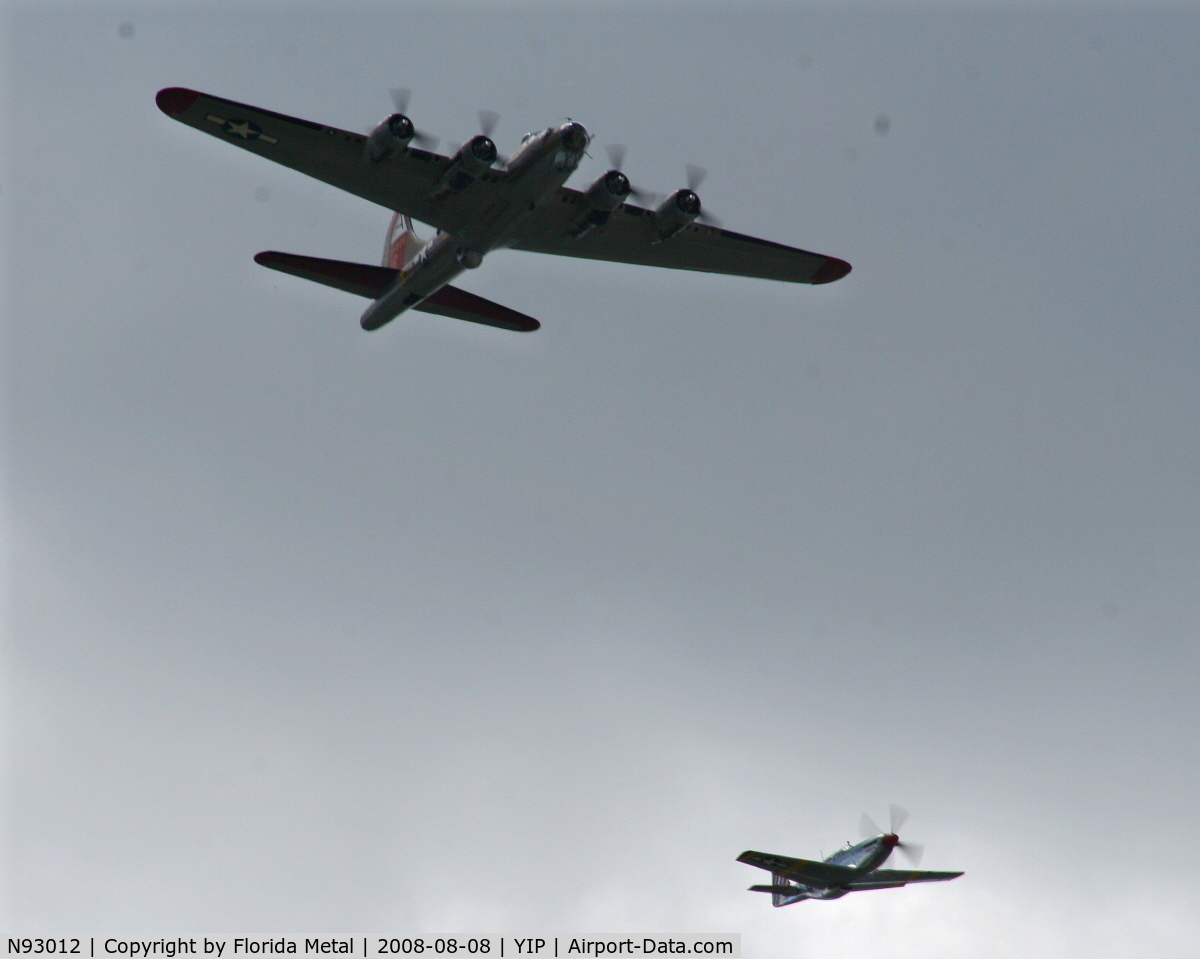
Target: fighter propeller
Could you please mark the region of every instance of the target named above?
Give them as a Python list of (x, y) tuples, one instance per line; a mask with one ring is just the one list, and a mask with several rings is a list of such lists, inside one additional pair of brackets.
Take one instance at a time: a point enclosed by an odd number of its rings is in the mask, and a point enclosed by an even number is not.
[(890, 816), (890, 829), (886, 834), (868, 814), (864, 812), (860, 820), (860, 832), (864, 838), (883, 835), (885, 839), (891, 841), (893, 848), (901, 851), (914, 867), (918, 866), (924, 853), (924, 846), (920, 844), (903, 842), (899, 840), (898, 832), (909, 817), (908, 811), (892, 803), (889, 810)]

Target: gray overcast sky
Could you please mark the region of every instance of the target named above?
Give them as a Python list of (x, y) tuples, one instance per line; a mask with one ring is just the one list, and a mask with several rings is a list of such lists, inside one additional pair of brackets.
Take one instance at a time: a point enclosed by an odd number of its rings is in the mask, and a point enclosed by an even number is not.
[[(1200, 936), (1198, 717), (1200, 295), (1200, 10), (982, 7), (485, 7), (8, 5), (4, 34), (7, 395), (6, 893), (0, 925), (27, 935), (567, 934), (741, 932), (747, 957), (1190, 957)], [(154, 107), (155, 91), (176, 84), (355, 130), (387, 113), (389, 86), (410, 86), (416, 124), (453, 141), (474, 133), (477, 108), (499, 110), (498, 146), (569, 115), (628, 151), (626, 170), (645, 189), (672, 190), (691, 161), (711, 171), (701, 195), (729, 228), (849, 259), (847, 280), (814, 288), (496, 252), (461, 285), (543, 320), (528, 337), (416, 314), (368, 336), (356, 324), (365, 301), (260, 269), (251, 256), (263, 248), (376, 263), (389, 213), (172, 122)], [(778, 909), (744, 889), (763, 875), (733, 860), (746, 847), (810, 857), (855, 837), (861, 811), (884, 821), (889, 801), (906, 806), (929, 868), (967, 870), (962, 880)], [(604, 171), (598, 148), (572, 184)]]

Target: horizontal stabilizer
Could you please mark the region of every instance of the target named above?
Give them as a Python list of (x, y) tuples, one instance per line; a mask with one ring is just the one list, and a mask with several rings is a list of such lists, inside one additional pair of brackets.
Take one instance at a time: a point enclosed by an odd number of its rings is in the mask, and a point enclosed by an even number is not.
[(536, 319), (456, 287), (446, 285), (413, 308), (417, 310), (519, 332), (531, 332), (539, 329), (540, 323)]
[[(370, 299), (377, 299), (395, 284), (400, 271), (390, 268), (265, 250), (253, 258), (260, 265)], [(536, 319), (461, 289), (447, 285), (414, 306), (415, 310), (519, 332), (533, 332), (541, 326)]]
[(393, 285), (399, 275), (399, 271), (391, 268), (271, 251), (263, 251), (254, 256), (255, 262), (272, 269), (329, 286), (346, 292), (376, 300)]

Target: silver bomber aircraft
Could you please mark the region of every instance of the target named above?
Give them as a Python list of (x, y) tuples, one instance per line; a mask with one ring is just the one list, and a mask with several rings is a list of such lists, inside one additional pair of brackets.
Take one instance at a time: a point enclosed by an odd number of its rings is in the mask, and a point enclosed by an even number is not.
[(865, 813), (860, 822), (861, 833), (870, 837), (847, 847), (818, 862), (753, 851), (743, 852), (736, 860), (773, 873), (771, 885), (751, 885), (750, 891), (770, 893), (774, 907), (785, 906), (808, 899), (836, 899), (855, 891), (901, 887), (911, 882), (932, 882), (949, 880), (962, 876), (963, 872), (943, 872), (885, 869), (880, 868), (896, 849), (907, 854), (914, 865), (918, 864), (923, 850), (920, 845), (900, 842), (898, 831), (908, 814), (898, 806), (891, 806), (891, 830), (885, 834)]
[[(614, 166), (582, 192), (563, 186), (583, 157), (592, 137), (579, 122), (569, 121), (526, 136), (517, 151), (499, 165), (496, 146), (488, 134), (496, 115), (479, 112), (484, 132), (467, 140), (451, 157), (431, 152), (437, 141), (418, 131), (404, 112), (408, 91), (392, 91), (398, 109), (365, 136), (182, 88), (166, 88), (156, 95), (157, 106), (176, 120), (394, 211), (381, 267), (265, 250), (254, 258), (260, 265), (372, 299), (360, 321), (364, 330), (376, 330), (409, 308), (516, 331), (535, 331), (540, 324), (530, 317), (448, 284), (464, 270), (478, 267), (488, 252), (502, 248), (810, 284), (832, 283), (852, 270), (846, 261), (723, 230), (705, 212), (695, 191), (703, 171), (691, 167), (691, 185), (674, 192), (653, 209), (631, 205), (626, 198), (642, 196), (620, 169), (623, 148), (612, 148)], [(432, 226), (438, 232), (423, 241), (412, 228), (413, 219)]]

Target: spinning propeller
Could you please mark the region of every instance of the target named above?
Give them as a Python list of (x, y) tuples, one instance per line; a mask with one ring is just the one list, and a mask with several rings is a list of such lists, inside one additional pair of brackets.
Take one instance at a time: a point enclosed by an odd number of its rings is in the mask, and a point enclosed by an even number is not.
[[(407, 88), (391, 88), (389, 92), (397, 112), (407, 116), (408, 103), (412, 92)], [(422, 148), (431, 151), (435, 150), (440, 141), (438, 138), (418, 129), (414, 134), (412, 141)]]
[[(497, 112), (488, 110), (478, 110), (477, 114), (481, 133), (490, 140), (492, 134), (499, 122), (500, 116)], [(390, 95), (396, 112), (407, 117), (407, 110), (411, 95), (411, 89), (398, 87), (389, 89)], [(434, 152), (441, 140), (425, 131), (417, 129), (412, 137), (412, 142), (422, 148)]]
[[(694, 164), (687, 163), (685, 167), (689, 189), (695, 194), (708, 175), (707, 169)], [(702, 207), (697, 217), (700, 221), (712, 226), (721, 227), (721, 221)]]
[[(624, 164), (626, 149), (625, 144), (610, 144), (605, 148), (609, 159), (611, 168), (623, 174), (622, 168)], [(640, 189), (629, 182), (629, 194), (641, 203), (646, 204), (652, 203), (656, 195)]]
[(500, 119), (500, 115), (496, 112), (488, 110), (478, 110), (477, 115), (479, 120), (481, 132), (490, 138)]
[[(709, 171), (699, 166), (691, 163), (685, 165), (687, 176), (687, 189), (694, 194), (707, 176)], [(650, 207), (657, 206), (664, 198), (662, 194), (646, 191), (636, 187), (630, 183), (630, 195), (644, 205)], [(622, 172), (626, 151), (625, 144), (609, 144), (606, 149), (612, 169)], [(712, 226), (721, 226), (720, 220), (702, 208), (696, 218)]]
[(860, 820), (860, 832), (864, 838), (868, 838), (882, 835), (884, 839), (892, 841), (893, 848), (901, 851), (915, 868), (920, 863), (924, 850), (924, 846), (920, 844), (900, 842), (898, 831), (908, 819), (909, 815), (907, 811), (894, 804), (890, 804), (890, 829), (886, 834), (868, 814), (864, 812)]

